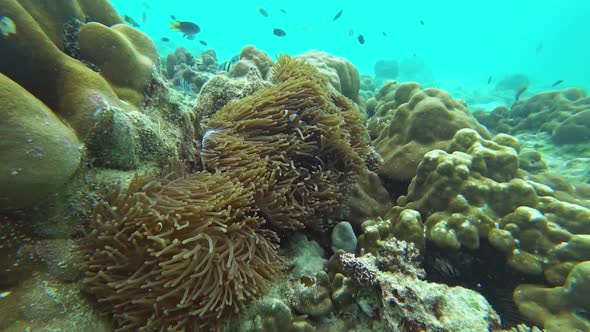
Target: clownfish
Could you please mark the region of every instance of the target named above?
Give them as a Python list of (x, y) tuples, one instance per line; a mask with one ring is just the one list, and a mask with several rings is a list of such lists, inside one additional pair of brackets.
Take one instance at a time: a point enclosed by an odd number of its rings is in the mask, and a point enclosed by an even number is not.
[(293, 111), (289, 110), (283, 110), (283, 114), (281, 118), (282, 119), (286, 118), (289, 124), (294, 126), (298, 126), (302, 122), (298, 114)]

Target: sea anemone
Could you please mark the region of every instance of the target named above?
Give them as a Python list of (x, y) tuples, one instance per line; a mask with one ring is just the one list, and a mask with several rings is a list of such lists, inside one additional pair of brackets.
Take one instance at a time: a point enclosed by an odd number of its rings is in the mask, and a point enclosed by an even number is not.
[(282, 261), (275, 251), (278, 241), (276, 233), (259, 227), (264, 221), (253, 209), (253, 194), (238, 183), (218, 173), (200, 172), (185, 178), (153, 180), (142, 186), (145, 182), (136, 177), (127, 190), (118, 194), (110, 204), (106, 204), (97, 211), (95, 229), (83, 245), (85, 250), (86, 272), (83, 282), (86, 290), (95, 296), (114, 320), (118, 331), (174, 331), (219, 329), (224, 319), (232, 318), (251, 300), (259, 296), (264, 286), (280, 269)]

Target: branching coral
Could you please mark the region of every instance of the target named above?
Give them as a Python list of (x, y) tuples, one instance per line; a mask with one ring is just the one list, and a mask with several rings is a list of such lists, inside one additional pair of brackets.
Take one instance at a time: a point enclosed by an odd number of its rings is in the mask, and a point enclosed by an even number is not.
[(223, 319), (231, 317), (241, 310), (251, 300), (259, 296), (264, 286), (275, 274), (281, 266), (281, 260), (275, 252), (278, 239), (272, 231), (258, 228), (264, 221), (253, 209), (253, 194), (226, 176), (201, 172), (186, 178), (154, 180), (144, 185), (137, 179), (132, 182), (127, 192), (120, 193), (111, 204), (105, 204), (97, 213), (95, 230), (85, 244), (87, 269), (84, 281), (85, 288), (95, 295), (113, 317), (119, 331), (180, 331), (218, 328)]
[(231, 102), (208, 119), (201, 141), (201, 158), (204, 168), (211, 171), (219, 170), (240, 181), (244, 186), (255, 188), (255, 202), (263, 216), (276, 228), (320, 227), (326, 220), (339, 217), (353, 178), (364, 166), (364, 160), (369, 151), (367, 142), (368, 136), (362, 124), (360, 113), (354, 104), (344, 97), (328, 89), (326, 80), (312, 65), (283, 56), (273, 68), (271, 80), (275, 85), (258, 90), (250, 96)]

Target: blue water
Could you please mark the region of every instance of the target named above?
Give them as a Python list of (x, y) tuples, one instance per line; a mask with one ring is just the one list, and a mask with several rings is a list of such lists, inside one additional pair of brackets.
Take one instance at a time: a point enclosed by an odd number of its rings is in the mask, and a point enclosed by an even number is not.
[[(590, 89), (590, 44), (587, 40), (590, 35), (590, 1), (576, 0), (523, 0), (469, 1), (465, 0), (443, 1), (285, 1), (165, 1), (113, 0), (112, 3), (120, 14), (128, 14), (141, 24), (140, 29), (154, 39), (163, 57), (181, 45), (196, 54), (210, 47), (216, 50), (221, 63), (238, 53), (244, 45), (251, 44), (273, 56), (284, 53), (295, 55), (315, 48), (350, 59), (361, 73), (372, 75), (374, 63), (380, 59), (393, 59), (398, 61), (412, 57), (425, 61), (432, 71), (432, 79), (423, 84), (450, 90), (458, 89), (485, 89), (490, 75), (495, 81), (508, 74), (525, 73), (531, 81), (527, 94), (549, 89), (556, 80), (565, 80), (560, 87), (576, 86)], [(194, 41), (184, 40), (180, 34), (168, 29), (171, 13), (182, 21), (194, 21), (202, 30)], [(272, 28), (282, 28), (288, 35), (280, 39), (272, 34)], [(265, 18), (256, 10), (260, 6), (270, 14)], [(356, 40), (359, 33), (365, 37), (366, 42), (363, 46)], [(336, 21), (331, 20), (339, 10), (343, 10), (342, 16)], [(160, 42), (161, 37), (171, 38), (169, 43)], [(199, 44), (198, 39), (209, 43), (206, 47)], [(145, 11), (146, 20), (144, 25), (141, 18)], [(349, 36), (351, 28), (355, 34)]]

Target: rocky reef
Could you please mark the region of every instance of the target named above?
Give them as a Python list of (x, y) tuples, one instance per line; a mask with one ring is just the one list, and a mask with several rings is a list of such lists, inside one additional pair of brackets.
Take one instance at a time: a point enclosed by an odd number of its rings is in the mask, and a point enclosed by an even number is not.
[[(252, 45), (244, 47), (227, 72), (220, 69), (214, 49), (196, 55), (181, 47), (161, 60), (150, 37), (124, 23), (107, 1), (61, 1), (51, 8), (44, 2), (8, 0), (0, 4), (0, 12), (14, 20), (20, 34), (0, 39), (0, 110), (3, 114), (0, 165), (0, 330), (186, 331), (534, 331), (589, 330), (587, 294), (590, 254), (590, 187), (553, 173), (556, 161), (522, 135), (544, 134), (551, 143), (569, 146), (573, 155), (584, 156), (574, 146), (586, 137), (587, 96), (576, 88), (542, 93), (488, 113), (470, 113), (466, 103), (444, 91), (409, 82), (387, 81), (378, 89), (374, 78), (360, 73), (347, 59), (315, 50), (294, 56), (282, 55), (274, 59)], [(379, 63), (377, 83), (386, 78), (432, 75), (425, 63), (415, 59)], [(524, 77), (514, 77), (498, 84), (498, 90), (516, 90)]]

